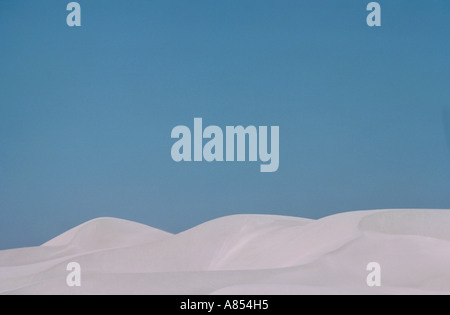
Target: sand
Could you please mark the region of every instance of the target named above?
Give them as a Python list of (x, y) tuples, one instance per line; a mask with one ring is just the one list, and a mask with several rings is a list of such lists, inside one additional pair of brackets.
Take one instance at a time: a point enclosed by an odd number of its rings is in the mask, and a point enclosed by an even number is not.
[[(450, 210), (373, 210), (341, 213), (316, 220), (274, 215), (233, 215), (212, 220), (177, 234), (168, 233), (142, 224), (115, 218), (100, 218), (89, 221), (66, 232), (40, 246), (0, 251), (0, 294), (290, 294), (450, 294)], [(65, 281), (69, 273), (66, 268), (70, 262), (77, 262), (81, 267), (81, 287), (69, 287)], [(381, 286), (369, 287), (366, 281), (368, 274), (366, 267), (369, 262), (377, 262), (381, 267), (380, 278)]]

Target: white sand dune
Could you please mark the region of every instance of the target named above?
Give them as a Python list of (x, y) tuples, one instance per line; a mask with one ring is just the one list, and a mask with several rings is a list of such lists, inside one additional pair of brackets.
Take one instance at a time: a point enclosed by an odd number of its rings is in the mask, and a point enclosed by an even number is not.
[[(68, 231), (40, 246), (0, 251), (0, 294), (450, 294), (450, 210), (375, 210), (343, 213), (315, 220), (281, 216), (259, 215), (234, 215), (210, 221), (178, 234), (172, 234), (141, 224), (115, 218), (100, 218), (87, 222)], [(68, 287), (66, 265), (73, 260), (81, 265), (81, 287)], [(368, 262), (374, 262), (381, 264), (381, 287), (369, 287), (366, 282)]]

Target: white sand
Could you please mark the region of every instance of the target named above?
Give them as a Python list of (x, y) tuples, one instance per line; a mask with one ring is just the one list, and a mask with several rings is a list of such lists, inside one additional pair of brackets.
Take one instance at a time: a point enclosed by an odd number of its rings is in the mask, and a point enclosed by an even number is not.
[[(113, 218), (99, 218), (76, 227), (38, 247), (25, 248), (0, 251), (0, 294), (450, 294), (450, 210), (377, 210), (342, 213), (316, 220), (279, 216), (257, 215), (237, 215), (216, 219), (175, 235), (141, 224)], [(81, 265), (81, 287), (68, 287), (66, 265), (73, 260)], [(381, 265), (381, 287), (368, 287), (366, 265), (373, 260)]]

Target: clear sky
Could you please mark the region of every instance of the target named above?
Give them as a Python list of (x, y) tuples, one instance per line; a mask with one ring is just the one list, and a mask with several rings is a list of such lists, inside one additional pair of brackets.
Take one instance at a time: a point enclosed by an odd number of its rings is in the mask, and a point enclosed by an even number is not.
[[(172, 232), (178, 232), (213, 218), (238, 213), (277, 214), (316, 218), (344, 211), (387, 208), (450, 208), (450, 0), (411, 0), (381, 1), (382, 26), (370, 28), (366, 23), (368, 1), (354, 0), (285, 1), (281, 0), (172, 1), (114, 0), (80, 1), (82, 27), (69, 28), (66, 23), (68, 1), (0, 0), (0, 249), (38, 245), (74, 226), (96, 217), (109, 216), (133, 220)], [(280, 166), (276, 173), (260, 173), (258, 162), (175, 163), (171, 158), (171, 129), (177, 125), (193, 126), (194, 117), (202, 117), (204, 125), (280, 126)]]

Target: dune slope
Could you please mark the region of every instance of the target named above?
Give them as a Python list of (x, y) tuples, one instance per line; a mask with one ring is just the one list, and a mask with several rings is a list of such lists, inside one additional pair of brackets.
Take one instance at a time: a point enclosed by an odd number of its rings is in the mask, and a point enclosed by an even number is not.
[[(0, 294), (437, 294), (450, 294), (450, 210), (375, 210), (342, 213), (316, 220), (270, 215), (234, 215), (210, 221), (178, 234), (172, 234), (141, 224), (115, 218), (101, 218), (86, 222), (37, 247), (0, 251)], [(80, 263), (82, 286), (69, 288), (66, 283), (68, 262)], [(369, 262), (378, 262), (381, 267), (381, 287), (369, 287), (365, 281), (369, 272), (365, 269)]]

